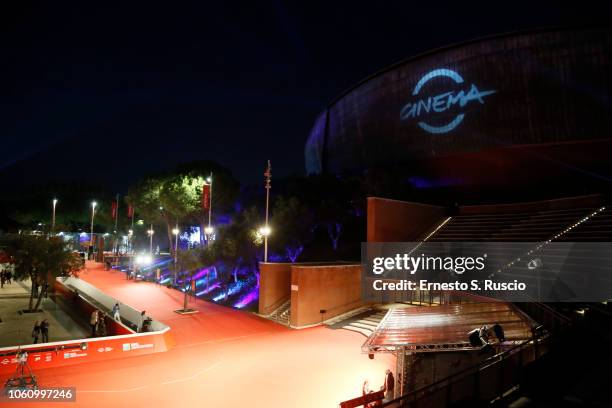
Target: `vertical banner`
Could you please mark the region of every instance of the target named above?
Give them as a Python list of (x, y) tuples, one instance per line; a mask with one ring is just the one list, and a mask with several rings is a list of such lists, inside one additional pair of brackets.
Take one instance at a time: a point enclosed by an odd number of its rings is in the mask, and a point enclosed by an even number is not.
[(117, 212), (118, 206), (116, 201), (114, 201), (112, 202), (111, 211), (112, 219), (116, 219), (117, 215)]
[(203, 185), (202, 194), (202, 208), (207, 211), (210, 207), (210, 185), (206, 184)]
[(134, 214), (134, 210), (132, 206), (133, 205), (128, 205), (127, 210), (127, 214), (128, 218), (132, 218)]

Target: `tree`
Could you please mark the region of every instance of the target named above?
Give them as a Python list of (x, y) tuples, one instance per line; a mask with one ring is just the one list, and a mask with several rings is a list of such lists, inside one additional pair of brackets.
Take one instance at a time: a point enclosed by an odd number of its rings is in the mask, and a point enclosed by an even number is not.
[[(338, 177), (334, 175), (324, 174), (320, 175), (312, 175), (305, 178), (294, 178), (284, 181), (286, 195), (298, 197), (313, 213), (316, 228), (325, 233), (334, 251), (338, 249), (345, 227), (352, 219), (357, 217), (365, 211), (365, 197), (363, 193), (360, 179), (353, 177)], [(359, 238), (358, 242), (364, 240)]]
[(184, 272), (183, 276), (185, 277), (183, 285), (188, 281), (188, 288), (183, 287), (184, 295), (184, 300), (183, 311), (187, 311), (187, 294), (191, 287), (194, 273), (203, 266), (200, 253), (202, 249), (190, 249), (183, 251), (179, 251), (177, 255), (177, 265), (180, 270)]
[(294, 263), (302, 252), (305, 244), (309, 242), (312, 238), (314, 226), (314, 218), (313, 214), (305, 204), (295, 197), (291, 197), (287, 199), (281, 196), (275, 199), (271, 222), (274, 234), (271, 240), (271, 247), (275, 252), (284, 254), (290, 262)]
[[(31, 288), (28, 311), (38, 310), (42, 300), (46, 296), (49, 286), (57, 277), (76, 276), (79, 270), (84, 266), (81, 258), (67, 249), (60, 238), (47, 238), (39, 236), (19, 235), (10, 240), (7, 251), (14, 266), (16, 280), (31, 280)], [(35, 297), (37, 301), (35, 306), (33, 305)]]
[(172, 245), (172, 237), (171, 230), (174, 225), (184, 222), (202, 219), (201, 214), (202, 189), (205, 182), (204, 177), (194, 174), (181, 174), (177, 175), (169, 176), (162, 181), (159, 193), (159, 201), (163, 209), (161, 213), (162, 217), (167, 225), (168, 237), (170, 244), (171, 252), (175, 252)]
[(212, 242), (206, 247), (202, 249), (201, 258), (204, 265), (215, 267), (227, 293), (229, 289), (229, 285), (230, 277), (234, 282), (238, 282), (238, 274), (240, 269), (244, 268), (249, 271), (254, 271), (255, 275), (258, 281), (258, 258), (261, 252), (258, 245), (257, 227), (260, 222), (260, 217), (255, 207), (250, 207), (235, 216), (230, 224), (219, 229), (216, 240)]
[(148, 223), (162, 223), (166, 225), (169, 245), (170, 250), (174, 253), (172, 230), (177, 223), (186, 223), (199, 224), (202, 231), (206, 225), (205, 220), (207, 214), (203, 213), (201, 206), (202, 194), (202, 188), (210, 174), (214, 171), (212, 180), (213, 184), (212, 204), (215, 213), (227, 211), (232, 208), (238, 192), (238, 184), (229, 171), (211, 162), (197, 162), (193, 164), (184, 166), (175, 172), (144, 179), (130, 188), (126, 200), (139, 214)]

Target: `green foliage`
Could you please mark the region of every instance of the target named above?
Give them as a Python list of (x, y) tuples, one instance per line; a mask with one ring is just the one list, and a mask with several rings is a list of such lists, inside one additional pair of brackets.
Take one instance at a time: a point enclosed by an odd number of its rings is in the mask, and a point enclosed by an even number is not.
[[(40, 236), (20, 235), (12, 238), (8, 245), (7, 252), (14, 266), (15, 280), (30, 280), (32, 284), (32, 289), (29, 306), (30, 310), (37, 309), (48, 288), (57, 277), (70, 276), (76, 276), (78, 272), (83, 266), (82, 259), (76, 254), (69, 251), (60, 238), (48, 238)], [(38, 295), (37, 305), (33, 308), (33, 298)], [(37, 287), (43, 288), (38, 294)]]
[(230, 224), (220, 228), (217, 232), (215, 241), (211, 242), (208, 246), (203, 248), (201, 254), (201, 259), (204, 265), (209, 266), (214, 265), (219, 273), (224, 279), (228, 279), (233, 273), (234, 279), (237, 279), (237, 271), (239, 267), (243, 266), (253, 270), (257, 268), (257, 256), (261, 249), (257, 244), (256, 239), (256, 232), (257, 228), (260, 223), (260, 218), (255, 206), (243, 211), (235, 216)]
[(202, 189), (205, 182), (204, 177), (193, 174), (183, 174), (179, 175), (169, 176), (162, 180), (160, 185), (158, 202), (168, 214), (171, 219), (183, 221), (196, 218), (201, 212)]

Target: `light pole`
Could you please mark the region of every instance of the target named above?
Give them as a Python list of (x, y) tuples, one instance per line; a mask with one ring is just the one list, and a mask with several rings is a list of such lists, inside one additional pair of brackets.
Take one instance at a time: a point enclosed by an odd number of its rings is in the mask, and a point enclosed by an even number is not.
[(94, 225), (95, 209), (97, 205), (96, 200), (91, 203), (92, 208), (91, 219), (90, 237), (91, 255), (93, 258), (94, 248)]
[(126, 274), (126, 279), (129, 279), (129, 276), (131, 272), (134, 268), (134, 261), (133, 246), (132, 242), (133, 238), (133, 229), (128, 230), (128, 238), (129, 248), (131, 253), (129, 270)]
[(153, 236), (154, 232), (153, 227), (153, 223), (152, 225), (151, 223), (150, 228), (147, 232), (150, 238), (150, 255), (153, 255)]
[(271, 234), (271, 230), (269, 226), (264, 226), (259, 229), (259, 234), (264, 237), (264, 262), (267, 262), (267, 255), (268, 251), (267, 244), (267, 237)]
[(52, 218), (51, 235), (53, 235), (55, 227), (56, 219), (56, 207), (58, 200), (54, 198), (52, 202)]
[(177, 281), (177, 277), (178, 269), (177, 271), (178, 255), (178, 240), (180, 231), (178, 227), (178, 221), (176, 225), (176, 226), (172, 231), (172, 232), (175, 236), (174, 260), (174, 283), (175, 285)]
[(268, 235), (270, 234), (269, 221), (269, 197), (271, 185), (271, 180), (272, 176), (271, 169), (271, 163), (268, 159), (266, 170), (264, 174), (265, 178), (266, 200), (266, 204), (265, 225), (260, 231), (264, 237), (264, 262), (267, 262), (268, 256)]
[(207, 246), (209, 243), (210, 239), (213, 230), (211, 225), (212, 215), (212, 208), (213, 178), (213, 174), (211, 170), (210, 176), (206, 179), (206, 180), (209, 185), (209, 208), (208, 225), (206, 229), (205, 228), (205, 232), (207, 235)]

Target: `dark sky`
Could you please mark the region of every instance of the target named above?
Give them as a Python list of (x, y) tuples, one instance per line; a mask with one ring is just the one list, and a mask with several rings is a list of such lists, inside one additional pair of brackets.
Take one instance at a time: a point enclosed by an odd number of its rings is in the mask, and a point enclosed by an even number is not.
[(8, 9), (5, 2), (0, 13), (1, 78), (0, 83), (0, 177), (19, 178), (25, 185), (41, 180), (89, 178), (120, 190), (145, 173), (164, 170), (186, 161), (210, 158), (230, 168), (243, 184), (260, 182), (265, 160), (271, 158), (276, 176), (304, 173), (303, 145), (316, 116), (332, 98), (364, 77), (392, 63), (429, 49), (489, 34), (543, 26), (592, 23), (596, 15), (605, 16), (603, 2), (564, 4), (558, 1), (490, 2), (481, 7), (472, 2), (371, 1), (361, 4), (354, 1), (290, 2), (260, 0), (243, 2), (128, 2), (115, 6), (102, 2), (79, 1), (72, 4), (60, 1), (17, 2)]

